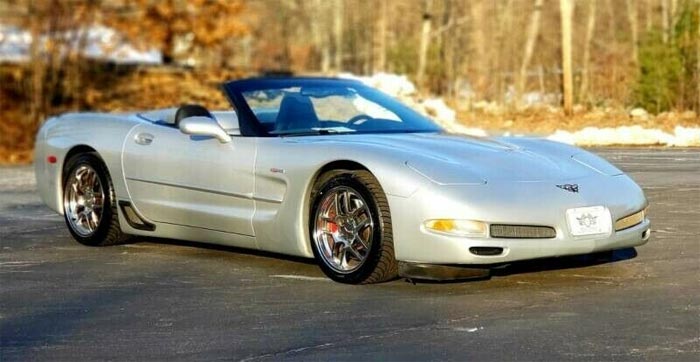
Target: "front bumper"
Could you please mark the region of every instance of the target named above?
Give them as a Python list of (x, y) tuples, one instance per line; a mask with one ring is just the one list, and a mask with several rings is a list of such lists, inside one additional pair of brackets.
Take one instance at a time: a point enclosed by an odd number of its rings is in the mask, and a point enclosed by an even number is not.
[[(645, 244), (649, 240), (650, 224), (648, 219), (633, 227), (619, 231), (614, 231), (609, 235), (573, 236), (569, 230), (565, 217), (567, 209), (590, 206), (603, 205), (610, 211), (613, 221), (642, 209), (648, 204), (642, 191), (629, 177), (624, 175), (612, 177), (593, 177), (567, 181), (581, 185), (580, 193), (572, 193), (556, 188), (554, 183), (501, 184), (495, 183), (482, 186), (463, 186), (437, 187), (420, 190), (409, 198), (389, 197), (394, 233), (396, 259), (403, 262), (433, 264), (489, 265), (531, 259), (583, 254), (633, 247)], [(550, 226), (556, 230), (556, 238), (540, 239), (470, 238), (433, 233), (420, 226), (424, 220), (440, 218), (479, 220), (491, 223)], [(494, 255), (478, 255), (469, 249), (480, 248), (502, 248), (501, 252)]]
[[(430, 244), (430, 247), (419, 260), (406, 260), (406, 261), (426, 263), (482, 265), (506, 263), (521, 260), (584, 254), (610, 250), (621, 249), (643, 245), (649, 240), (650, 230), (650, 223), (648, 219), (638, 225), (622, 231), (616, 232), (607, 237), (597, 238), (593, 237), (583, 238), (575, 238), (559, 237), (551, 239), (527, 239), (465, 238), (425, 233), (425, 242)], [(476, 247), (503, 248), (502, 252), (497, 255), (477, 255), (469, 250)]]

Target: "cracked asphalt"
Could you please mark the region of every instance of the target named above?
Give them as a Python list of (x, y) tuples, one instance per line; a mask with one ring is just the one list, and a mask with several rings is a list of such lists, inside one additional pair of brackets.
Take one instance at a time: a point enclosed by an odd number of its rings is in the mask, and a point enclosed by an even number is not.
[(524, 262), (499, 271), (489, 280), (442, 283), (411, 283), (401, 280), (370, 286), (346, 286), (327, 280), (313, 262), (271, 254), (160, 239), (136, 239), (132, 244), (102, 248), (83, 247), (71, 239), (62, 218), (43, 206), (36, 193), (32, 167), (0, 168), (0, 361), (31, 360), (386, 360), (675, 360), (700, 361), (700, 149), (609, 148), (594, 150), (626, 171), (643, 187), (651, 203), (652, 239), (646, 246), (614, 252), (612, 258), (574, 257)]

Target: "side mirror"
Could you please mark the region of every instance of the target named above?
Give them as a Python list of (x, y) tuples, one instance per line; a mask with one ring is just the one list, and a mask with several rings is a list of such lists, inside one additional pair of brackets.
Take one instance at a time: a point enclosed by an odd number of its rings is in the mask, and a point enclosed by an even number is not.
[(231, 142), (232, 138), (228, 135), (214, 119), (202, 116), (193, 116), (182, 119), (179, 124), (179, 128), (183, 134), (214, 137), (222, 143), (226, 143)]

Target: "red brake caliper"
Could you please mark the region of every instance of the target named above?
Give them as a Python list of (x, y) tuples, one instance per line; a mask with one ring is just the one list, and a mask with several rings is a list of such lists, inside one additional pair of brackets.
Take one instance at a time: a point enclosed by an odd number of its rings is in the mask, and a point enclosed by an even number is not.
[(337, 224), (329, 221), (328, 224), (328, 228), (331, 233), (337, 233), (339, 229)]

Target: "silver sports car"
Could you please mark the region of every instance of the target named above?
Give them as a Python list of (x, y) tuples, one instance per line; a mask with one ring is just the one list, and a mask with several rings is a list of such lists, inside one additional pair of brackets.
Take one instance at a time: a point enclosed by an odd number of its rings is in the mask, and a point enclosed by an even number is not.
[(130, 235), (144, 235), (236, 246), (317, 259), (320, 268), (333, 280), (348, 283), (378, 283), (398, 276), (441, 279), (483, 275), (492, 267), (519, 260), (593, 253), (643, 245), (650, 236), (650, 223), (646, 216), (647, 201), (640, 187), (619, 169), (585, 150), (554, 142), (528, 138), (479, 138), (446, 134), (430, 120), (383, 93), (350, 79), (290, 78), (246, 79), (227, 83), (222, 87), (234, 110), (213, 112), (196, 105), (129, 114), (76, 113), (50, 118), (37, 133), (35, 166), (39, 192), (46, 205), (64, 215), (70, 233), (81, 243), (94, 246), (111, 245), (126, 241)]

